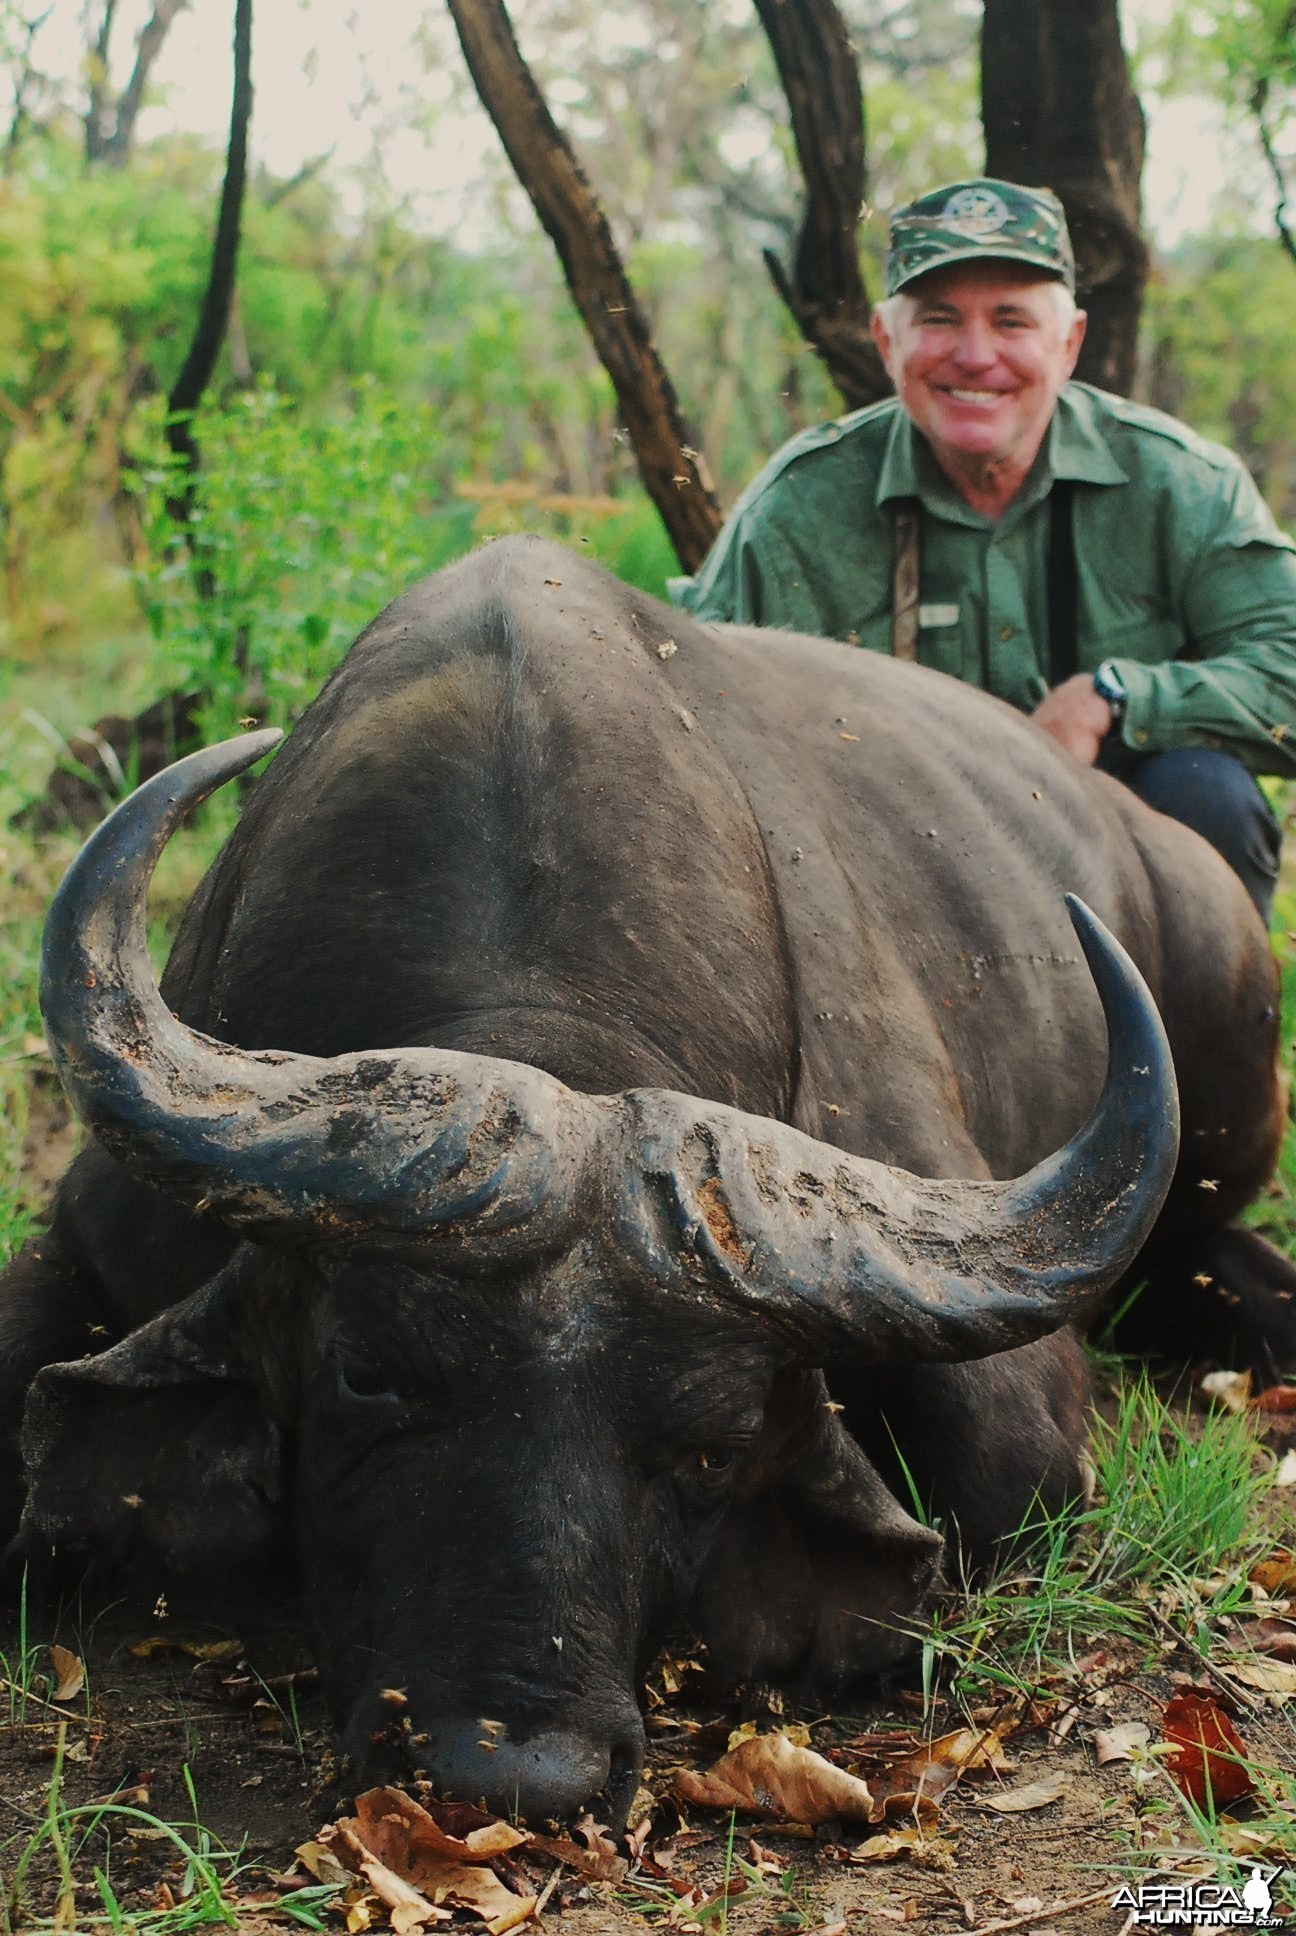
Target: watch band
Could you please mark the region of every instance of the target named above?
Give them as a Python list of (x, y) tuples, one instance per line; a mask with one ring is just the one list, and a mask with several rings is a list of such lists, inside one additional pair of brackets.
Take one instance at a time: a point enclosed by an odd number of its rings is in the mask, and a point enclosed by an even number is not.
[(1105, 660), (1098, 667), (1093, 676), (1093, 687), (1096, 693), (1109, 704), (1115, 724), (1120, 721), (1125, 711), (1128, 697), (1125, 683), (1111, 660)]

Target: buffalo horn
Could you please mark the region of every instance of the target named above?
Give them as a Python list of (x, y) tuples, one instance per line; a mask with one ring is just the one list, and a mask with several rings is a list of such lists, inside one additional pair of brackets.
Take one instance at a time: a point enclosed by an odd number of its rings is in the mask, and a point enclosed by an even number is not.
[(262, 1235), (347, 1237), (373, 1230), (436, 1232), (452, 1247), (462, 1229), (470, 1263), (499, 1266), (502, 1248), (530, 1256), (570, 1240), (602, 1120), (595, 1104), (525, 1065), (430, 1048), (354, 1054), (328, 1059), (274, 1051), (245, 1051), (190, 1029), (173, 1016), (157, 989), (146, 949), (146, 893), (158, 856), (180, 821), (213, 790), (264, 756), (283, 735), (263, 730), (199, 751), (165, 769), (118, 806), (82, 849), (58, 891), (46, 923), (41, 964), (41, 1007), (57, 1071), (80, 1118), (133, 1173), (182, 1202)]
[(841, 1151), (785, 1125), (657, 1092), (640, 1092), (621, 1205), (621, 1240), (660, 1277), (680, 1272), (783, 1323), (820, 1359), (833, 1350), (866, 1362), (957, 1361), (1021, 1345), (1087, 1315), (1133, 1262), (1151, 1230), (1173, 1177), (1179, 1140), (1177, 1087), (1166, 1036), (1150, 993), (1127, 953), (1083, 903), (1068, 895), (1069, 910), (1101, 997), (1110, 1040), (1106, 1081), (1091, 1119), (1063, 1148), (1014, 1180), (930, 1180)]

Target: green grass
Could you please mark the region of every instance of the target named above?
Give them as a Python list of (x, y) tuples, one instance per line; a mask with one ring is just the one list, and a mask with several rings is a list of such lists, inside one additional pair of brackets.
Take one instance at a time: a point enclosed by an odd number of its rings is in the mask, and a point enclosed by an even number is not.
[[(59, 1730), (53, 1769), (41, 1815), (30, 1831), (0, 1848), (0, 1936), (16, 1936), (16, 1932), (66, 1931), (74, 1927), (114, 1932), (114, 1936), (173, 1936), (218, 1924), (238, 1929), (243, 1899), (238, 1885), (251, 1874), (242, 1849), (230, 1849), (202, 1825), (200, 1805), (188, 1767), (183, 1771), (192, 1817), (183, 1824), (169, 1822), (143, 1808), (111, 1802), (70, 1805), (64, 1794), (65, 1723)], [(165, 1879), (171, 1900), (150, 1907), (122, 1897), (138, 1894), (138, 1884), (126, 1885), (113, 1879), (114, 1853), (134, 1836), (166, 1847), (172, 1859)], [(322, 1913), (339, 1893), (338, 1885), (312, 1885), (274, 1899), (273, 1910), (312, 1930), (327, 1927)]]
[(17, 1633), (13, 1652), (9, 1656), (0, 1651), (0, 1698), (10, 1726), (23, 1726), (28, 1719), (28, 1707), (46, 1702), (53, 1685), (48, 1675), (41, 1672), (41, 1663), (46, 1651), (42, 1646), (32, 1644), (29, 1634), (27, 1580), (24, 1573), (19, 1596)]
[(1188, 1636), (1231, 1613), (1247, 1599), (1246, 1564), (1268, 1546), (1256, 1515), (1272, 1484), (1247, 1419), (1223, 1411), (1185, 1422), (1167, 1409), (1145, 1378), (1121, 1390), (1113, 1422), (1097, 1421), (1092, 1446), (1097, 1488), (1094, 1502), (1035, 1519), (1021, 1529), (1003, 1572), (938, 1613), (924, 1643), (929, 1688), (946, 1683), (959, 1698), (974, 1699), (990, 1691), (1026, 1691), (1047, 1673), (1063, 1670), (1090, 1642), (1115, 1636), (1152, 1640), (1160, 1616)]

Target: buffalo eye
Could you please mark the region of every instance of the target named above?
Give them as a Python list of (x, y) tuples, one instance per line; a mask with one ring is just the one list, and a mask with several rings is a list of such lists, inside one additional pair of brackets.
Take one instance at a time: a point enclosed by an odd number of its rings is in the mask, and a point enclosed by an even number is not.
[(705, 1495), (721, 1491), (735, 1473), (739, 1463), (740, 1449), (735, 1445), (717, 1444), (698, 1449), (689, 1461), (689, 1474), (695, 1486)]
[(367, 1363), (357, 1357), (333, 1355), (331, 1365), (337, 1395), (342, 1402), (353, 1407), (370, 1408), (384, 1403), (394, 1405), (400, 1402), (399, 1396), (392, 1388), (390, 1379), (380, 1367)]

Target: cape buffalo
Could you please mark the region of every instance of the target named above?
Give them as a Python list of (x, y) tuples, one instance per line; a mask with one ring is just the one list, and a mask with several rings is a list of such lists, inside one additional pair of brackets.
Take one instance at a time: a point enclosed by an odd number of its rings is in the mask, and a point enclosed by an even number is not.
[[(191, 804), (271, 747), (271, 733), (198, 754), (152, 780), (98, 832), (62, 888), (46, 933), (43, 1003), (60, 1074), (95, 1139), (66, 1173), (49, 1224), (0, 1279), (0, 1403), (12, 1524), (26, 1490), (19, 1550), (58, 1544), (175, 1571), (256, 1558), (295, 1538), (322, 1671), (350, 1755), (370, 1768), (397, 1750), (449, 1792), (542, 1817), (595, 1798), (623, 1820), (643, 1758), (638, 1680), (665, 1630), (688, 1623), (726, 1676), (833, 1689), (897, 1657), (940, 1572), (944, 1526), (975, 1560), (1076, 1487), (1087, 1378), (1072, 1328), (1140, 1253), (1180, 1353), (1200, 1335), (1263, 1367), (1292, 1360), (1291, 1267), (1229, 1221), (1269, 1176), (1280, 1132), (1275, 969), (1248, 897), (1215, 854), (995, 701), (934, 674), (830, 642), (695, 624), (548, 543), (495, 543), (396, 600), (365, 632), (265, 773), (186, 915), (158, 993), (144, 953), (144, 891), (159, 849)], [(1183, 1097), (1180, 1153), (1166, 1040), (1137, 973), (1083, 912), (1067, 921), (1070, 890), (1124, 942), (1162, 1013)]]

